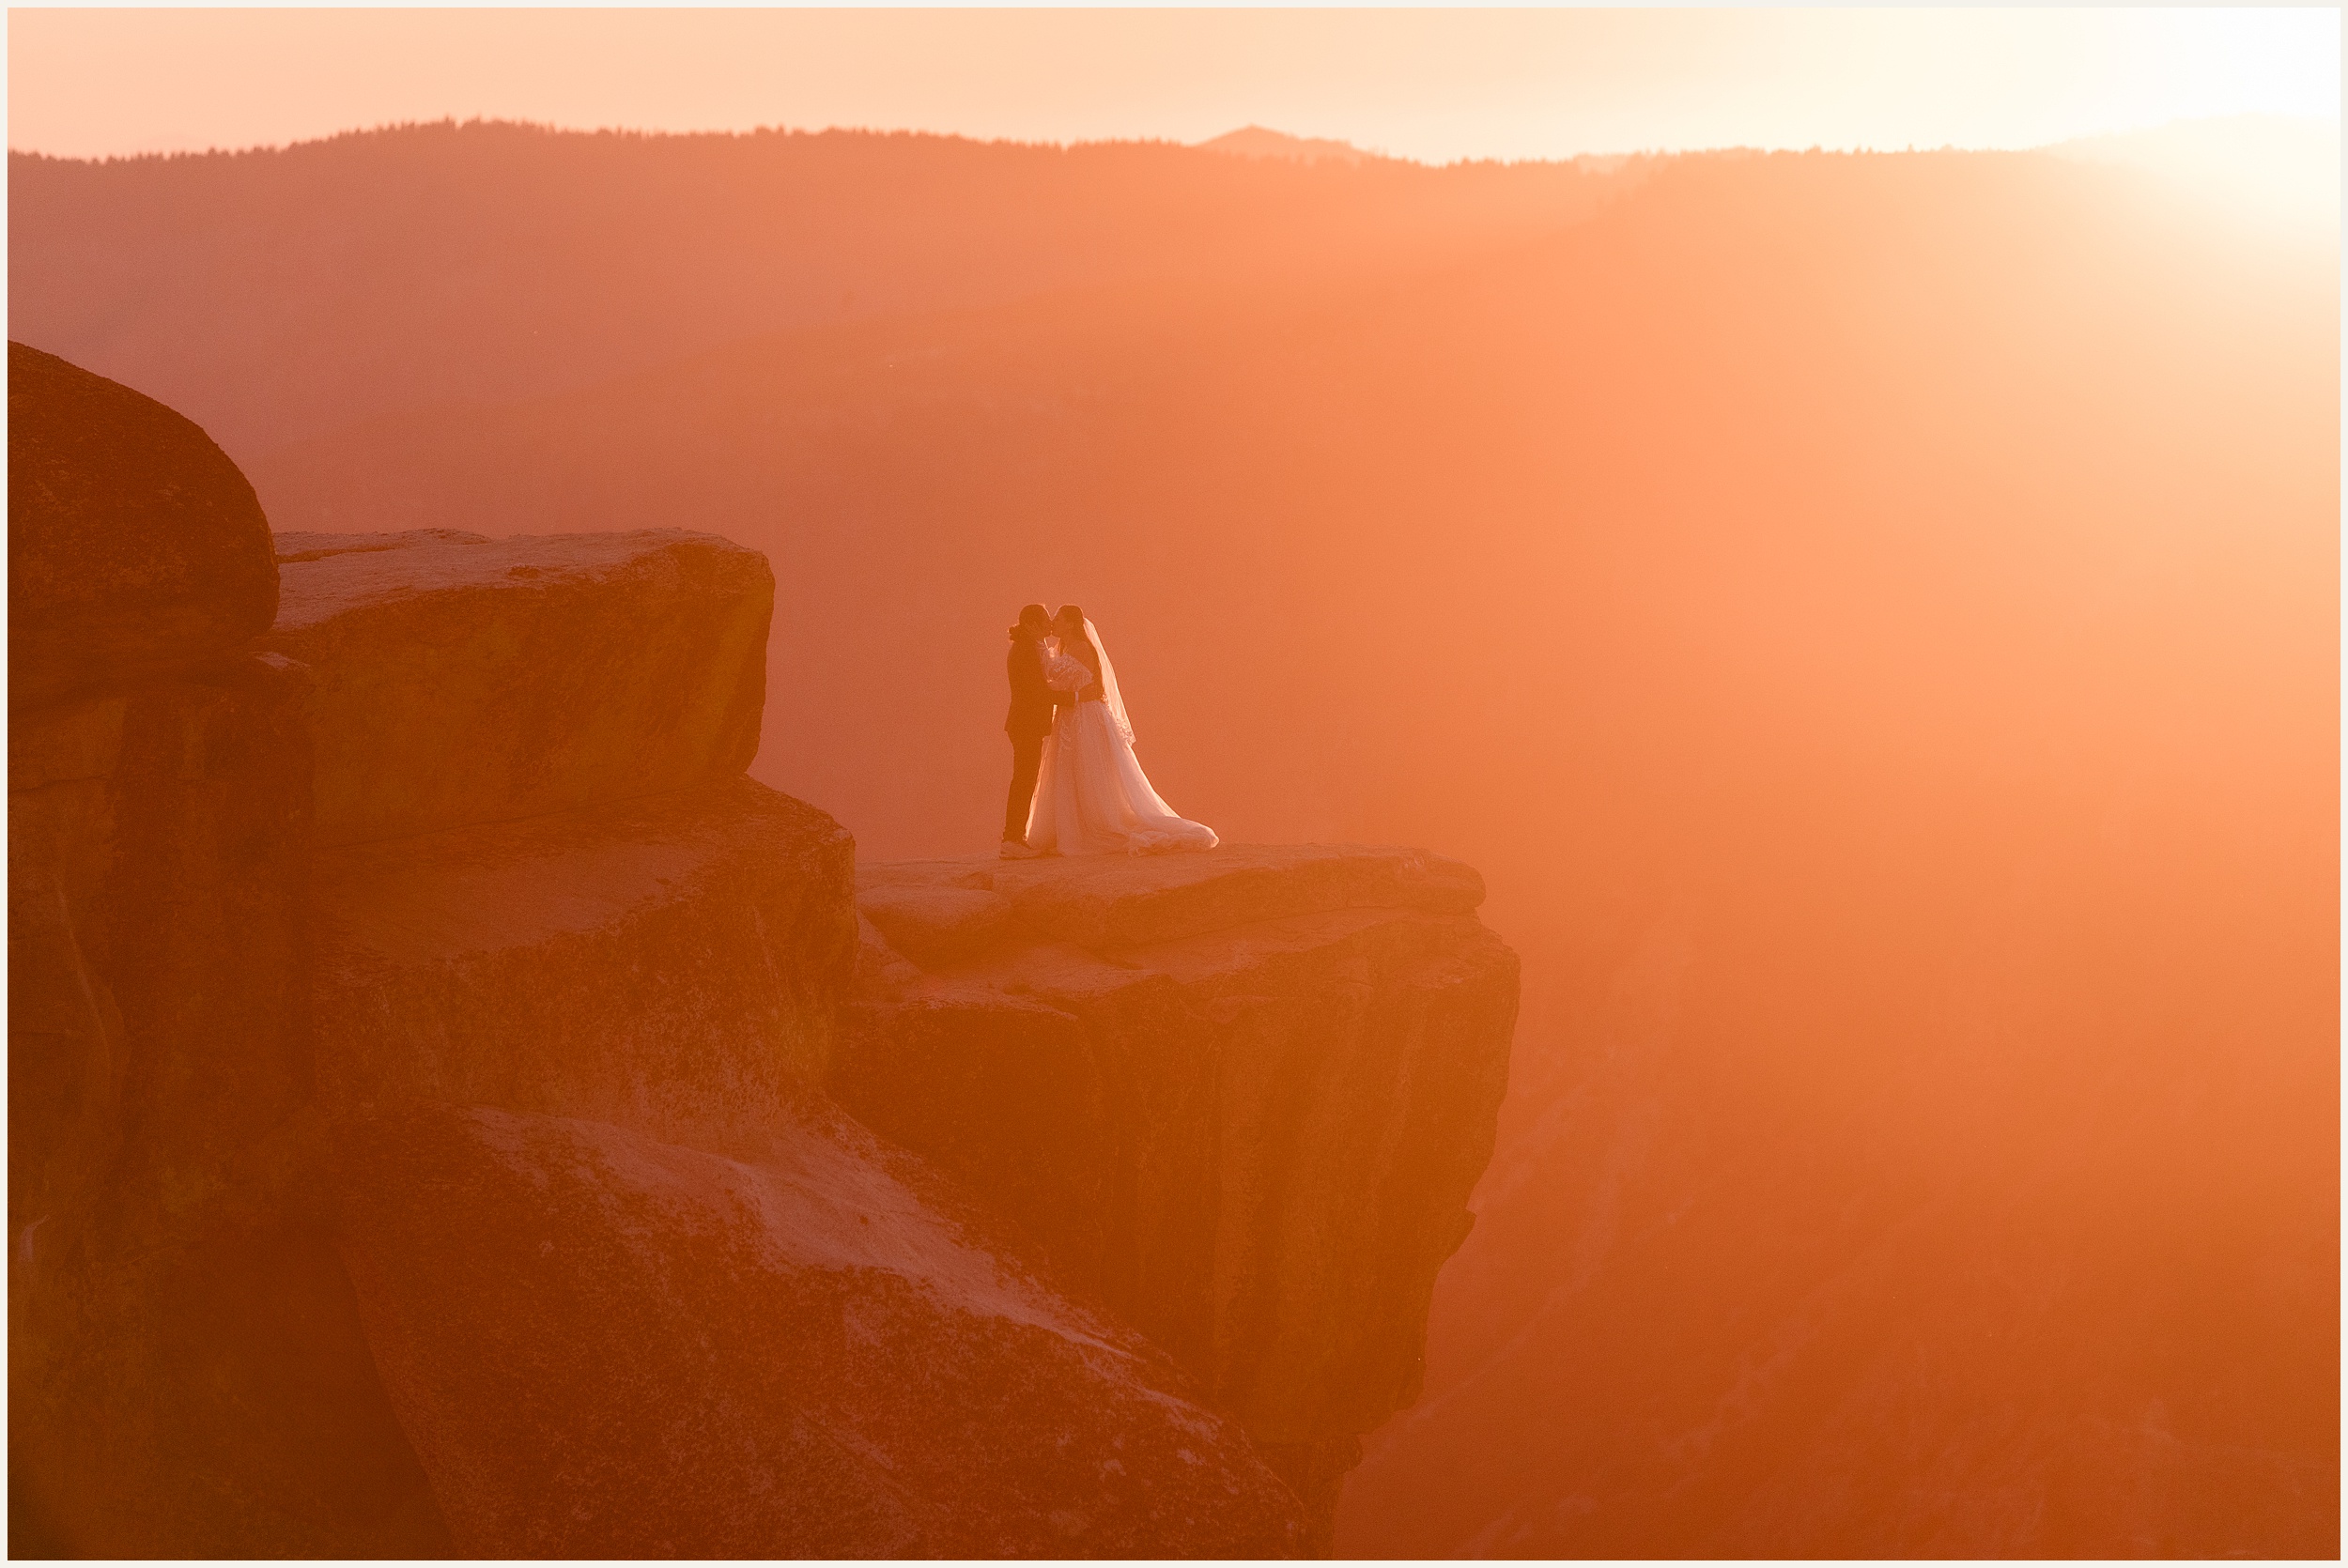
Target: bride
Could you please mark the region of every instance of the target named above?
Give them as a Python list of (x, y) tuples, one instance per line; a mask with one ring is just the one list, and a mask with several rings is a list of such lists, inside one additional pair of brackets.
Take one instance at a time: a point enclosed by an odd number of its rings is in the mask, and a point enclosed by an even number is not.
[(1219, 840), (1211, 828), (1177, 816), (1153, 789), (1135, 756), (1133, 735), (1113, 669), (1098, 633), (1078, 606), (1067, 604), (1053, 618), (1057, 646), (1044, 651), (1045, 679), (1050, 685), (1077, 696), (1075, 703), (1058, 709), (1051, 744), (1044, 752), (1027, 843), (1038, 853), (1072, 854), (1119, 853), (1133, 854), (1213, 849)]

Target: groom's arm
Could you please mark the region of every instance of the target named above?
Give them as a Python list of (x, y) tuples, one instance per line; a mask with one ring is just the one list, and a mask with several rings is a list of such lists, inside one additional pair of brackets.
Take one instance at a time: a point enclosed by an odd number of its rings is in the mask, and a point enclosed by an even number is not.
[(1048, 699), (1055, 710), (1064, 706), (1073, 706), (1077, 699), (1076, 695), (1051, 684), (1045, 676), (1040, 659), (1025, 678), (1030, 684), (1030, 689), (1040, 693)]

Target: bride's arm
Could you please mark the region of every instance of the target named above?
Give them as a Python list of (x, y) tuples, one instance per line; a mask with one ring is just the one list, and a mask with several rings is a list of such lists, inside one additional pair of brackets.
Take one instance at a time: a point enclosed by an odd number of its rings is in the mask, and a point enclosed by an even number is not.
[(1075, 678), (1071, 684), (1078, 700), (1089, 700), (1103, 699), (1105, 691), (1100, 682), (1098, 671), (1090, 662), (1078, 657), (1071, 657), (1070, 662), (1074, 668)]

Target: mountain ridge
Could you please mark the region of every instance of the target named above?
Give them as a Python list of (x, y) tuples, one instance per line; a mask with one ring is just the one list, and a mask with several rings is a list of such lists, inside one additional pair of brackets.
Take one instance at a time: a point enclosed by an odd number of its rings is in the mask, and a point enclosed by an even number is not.
[(422, 124), (272, 149), (101, 163), (11, 153), (11, 332), (180, 407), (238, 458), (356, 418), (463, 394), (491, 401), (573, 387), (768, 330), (1003, 300), (1076, 281), (1363, 271), (1577, 221), (1605, 199), (1607, 177), (1567, 166), (1436, 170), (1392, 160), (1357, 167), (1220, 157), (1168, 143), (1026, 145), (898, 133), (838, 131), (685, 136), (558, 131), (503, 122)]
[(1194, 145), (1200, 149), (1239, 157), (1281, 159), (1308, 163), (1326, 161), (1357, 164), (1384, 155), (1368, 152), (1342, 140), (1301, 137), (1252, 124)]

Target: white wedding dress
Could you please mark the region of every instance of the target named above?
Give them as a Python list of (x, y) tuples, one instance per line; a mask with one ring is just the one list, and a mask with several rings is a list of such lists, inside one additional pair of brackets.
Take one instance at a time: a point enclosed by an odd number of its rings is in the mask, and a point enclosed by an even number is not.
[[(1131, 727), (1106, 651), (1089, 620), (1085, 629), (1101, 659), (1103, 698), (1060, 707), (1043, 754), (1027, 840), (1038, 851), (1066, 854), (1126, 853), (1135, 854), (1211, 850), (1219, 842), (1212, 828), (1178, 816), (1155, 792), (1135, 758)], [(1081, 660), (1059, 651), (1056, 638), (1043, 653), (1047, 684), (1074, 694), (1093, 684), (1093, 674)]]

